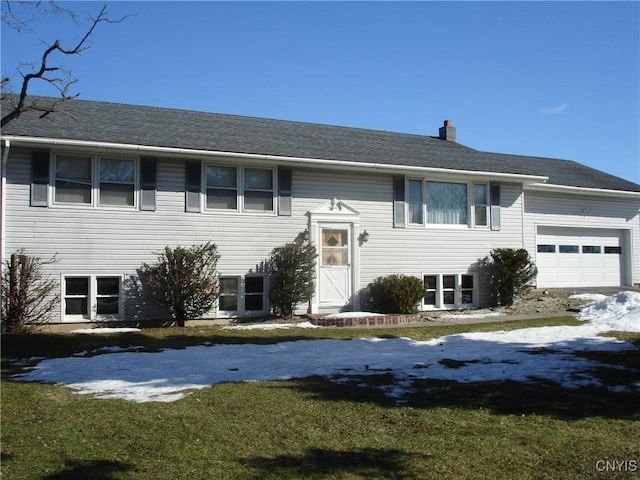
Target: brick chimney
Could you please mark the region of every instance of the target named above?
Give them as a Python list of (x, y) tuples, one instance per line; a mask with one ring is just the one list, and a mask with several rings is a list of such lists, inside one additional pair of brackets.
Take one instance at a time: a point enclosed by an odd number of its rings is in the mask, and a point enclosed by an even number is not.
[(443, 126), (439, 128), (439, 138), (448, 141), (456, 142), (456, 128), (452, 124), (451, 120), (445, 120)]

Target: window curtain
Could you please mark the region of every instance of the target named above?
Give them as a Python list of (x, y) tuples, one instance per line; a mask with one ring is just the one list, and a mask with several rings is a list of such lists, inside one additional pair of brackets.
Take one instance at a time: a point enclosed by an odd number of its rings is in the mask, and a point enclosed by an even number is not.
[(427, 222), (433, 224), (467, 224), (467, 184), (462, 184), (433, 182), (427, 182)]

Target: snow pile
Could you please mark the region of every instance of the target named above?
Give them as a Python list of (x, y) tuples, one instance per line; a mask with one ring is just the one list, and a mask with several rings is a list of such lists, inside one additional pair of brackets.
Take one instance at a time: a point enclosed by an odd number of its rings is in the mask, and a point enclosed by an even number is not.
[(597, 300), (583, 307), (578, 316), (577, 319), (588, 321), (597, 328), (601, 328), (603, 332), (612, 330), (634, 332), (640, 332), (640, 293), (631, 291), (623, 291), (609, 297), (605, 297)]
[(74, 334), (100, 334), (123, 333), (128, 333), (137, 332), (141, 330), (138, 328), (92, 328), (90, 329), (77, 329), (69, 331), (69, 333)]
[[(619, 351), (637, 349), (633, 344), (598, 335), (609, 330), (640, 331), (640, 293), (624, 292), (589, 304), (581, 314), (583, 325), (528, 328), (508, 331), (480, 332), (446, 336), (426, 341), (416, 341), (408, 338), (336, 340), (325, 339), (282, 342), (268, 345), (246, 344), (206, 344), (180, 349), (167, 349), (157, 352), (133, 351), (140, 347), (123, 348), (106, 347), (76, 356), (41, 360), (32, 370), (17, 376), (15, 380), (48, 382), (67, 386), (82, 394), (90, 394), (100, 398), (119, 398), (137, 402), (170, 402), (182, 398), (192, 390), (205, 388), (224, 382), (279, 380), (320, 375), (337, 382), (362, 382), (362, 376), (392, 373), (394, 380), (381, 388), (400, 402), (412, 389), (413, 381), (421, 379), (437, 379), (461, 382), (512, 381), (524, 382), (545, 379), (570, 389), (588, 385), (602, 386), (592, 372), (600, 363), (575, 355), (579, 351)], [(639, 385), (624, 385), (609, 387), (617, 391), (634, 391)]]

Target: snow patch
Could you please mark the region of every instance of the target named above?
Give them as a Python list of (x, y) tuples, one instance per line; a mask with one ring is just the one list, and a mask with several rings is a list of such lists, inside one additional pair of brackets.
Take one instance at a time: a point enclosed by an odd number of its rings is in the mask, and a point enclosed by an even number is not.
[[(401, 403), (416, 379), (437, 379), (461, 382), (512, 381), (525, 382), (546, 379), (568, 388), (576, 388), (587, 385), (602, 386), (592, 371), (601, 364), (575, 355), (575, 351), (617, 351), (638, 349), (633, 344), (599, 335), (610, 330), (640, 332), (640, 293), (623, 292), (588, 305), (580, 314), (583, 325), (527, 328), (508, 331), (478, 332), (446, 336), (426, 341), (418, 341), (408, 338), (376, 338), (341, 340), (326, 339), (283, 342), (268, 345), (246, 344), (210, 344), (151, 352), (140, 352), (110, 347), (98, 348), (99, 355), (85, 355), (41, 360), (29, 371), (14, 377), (16, 381), (34, 381), (54, 383), (74, 389), (78, 394), (93, 395), (98, 398), (118, 398), (136, 402), (170, 402), (178, 400), (193, 391), (224, 382), (279, 380), (319, 375), (335, 381), (362, 381), (363, 376), (389, 372), (395, 379), (381, 389)], [(311, 328), (311, 323), (304, 322), (300, 324), (262, 324), (268, 328)], [(636, 391), (639, 385), (610, 385), (614, 391)], [(237, 329), (252, 326), (225, 327)]]

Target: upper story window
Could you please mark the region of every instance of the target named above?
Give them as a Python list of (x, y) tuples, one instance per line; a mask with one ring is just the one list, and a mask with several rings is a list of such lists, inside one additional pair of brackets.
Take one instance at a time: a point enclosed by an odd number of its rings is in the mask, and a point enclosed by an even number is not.
[(207, 165), (206, 168), (206, 208), (219, 209), (237, 210), (238, 206), (237, 168)]
[(474, 204), (473, 212), (474, 216), (474, 226), (488, 226), (488, 185), (483, 183), (473, 184)]
[(409, 179), (409, 184), (408, 207), (409, 224), (424, 224), (424, 210), (423, 191), (424, 189), (422, 180)]
[(458, 183), (430, 182), (426, 182), (426, 193), (427, 223), (432, 224), (467, 225), (467, 185)]
[(83, 155), (56, 154), (54, 158), (54, 203), (59, 204), (93, 205), (127, 207), (134, 207), (136, 203), (136, 159), (99, 157)]
[(249, 211), (272, 212), (274, 209), (273, 171), (269, 169), (249, 168), (244, 168), (244, 210)]
[(92, 204), (92, 157), (82, 156), (57, 155), (55, 165), (55, 203), (67, 203)]
[(206, 209), (237, 211), (241, 209), (245, 212), (274, 212), (274, 170), (270, 169), (245, 167), (241, 168), (227, 166), (205, 165)]
[(99, 163), (99, 175), (100, 181), (99, 185), (100, 197), (99, 204), (104, 205), (129, 206), (134, 206), (135, 180), (135, 161), (130, 159), (100, 158)]
[(492, 231), (499, 231), (501, 227), (501, 220), (500, 183), (470, 183), (440, 182), (402, 176), (393, 176), (393, 228), (405, 228), (411, 225), (433, 226), (437, 225), (483, 227)]

